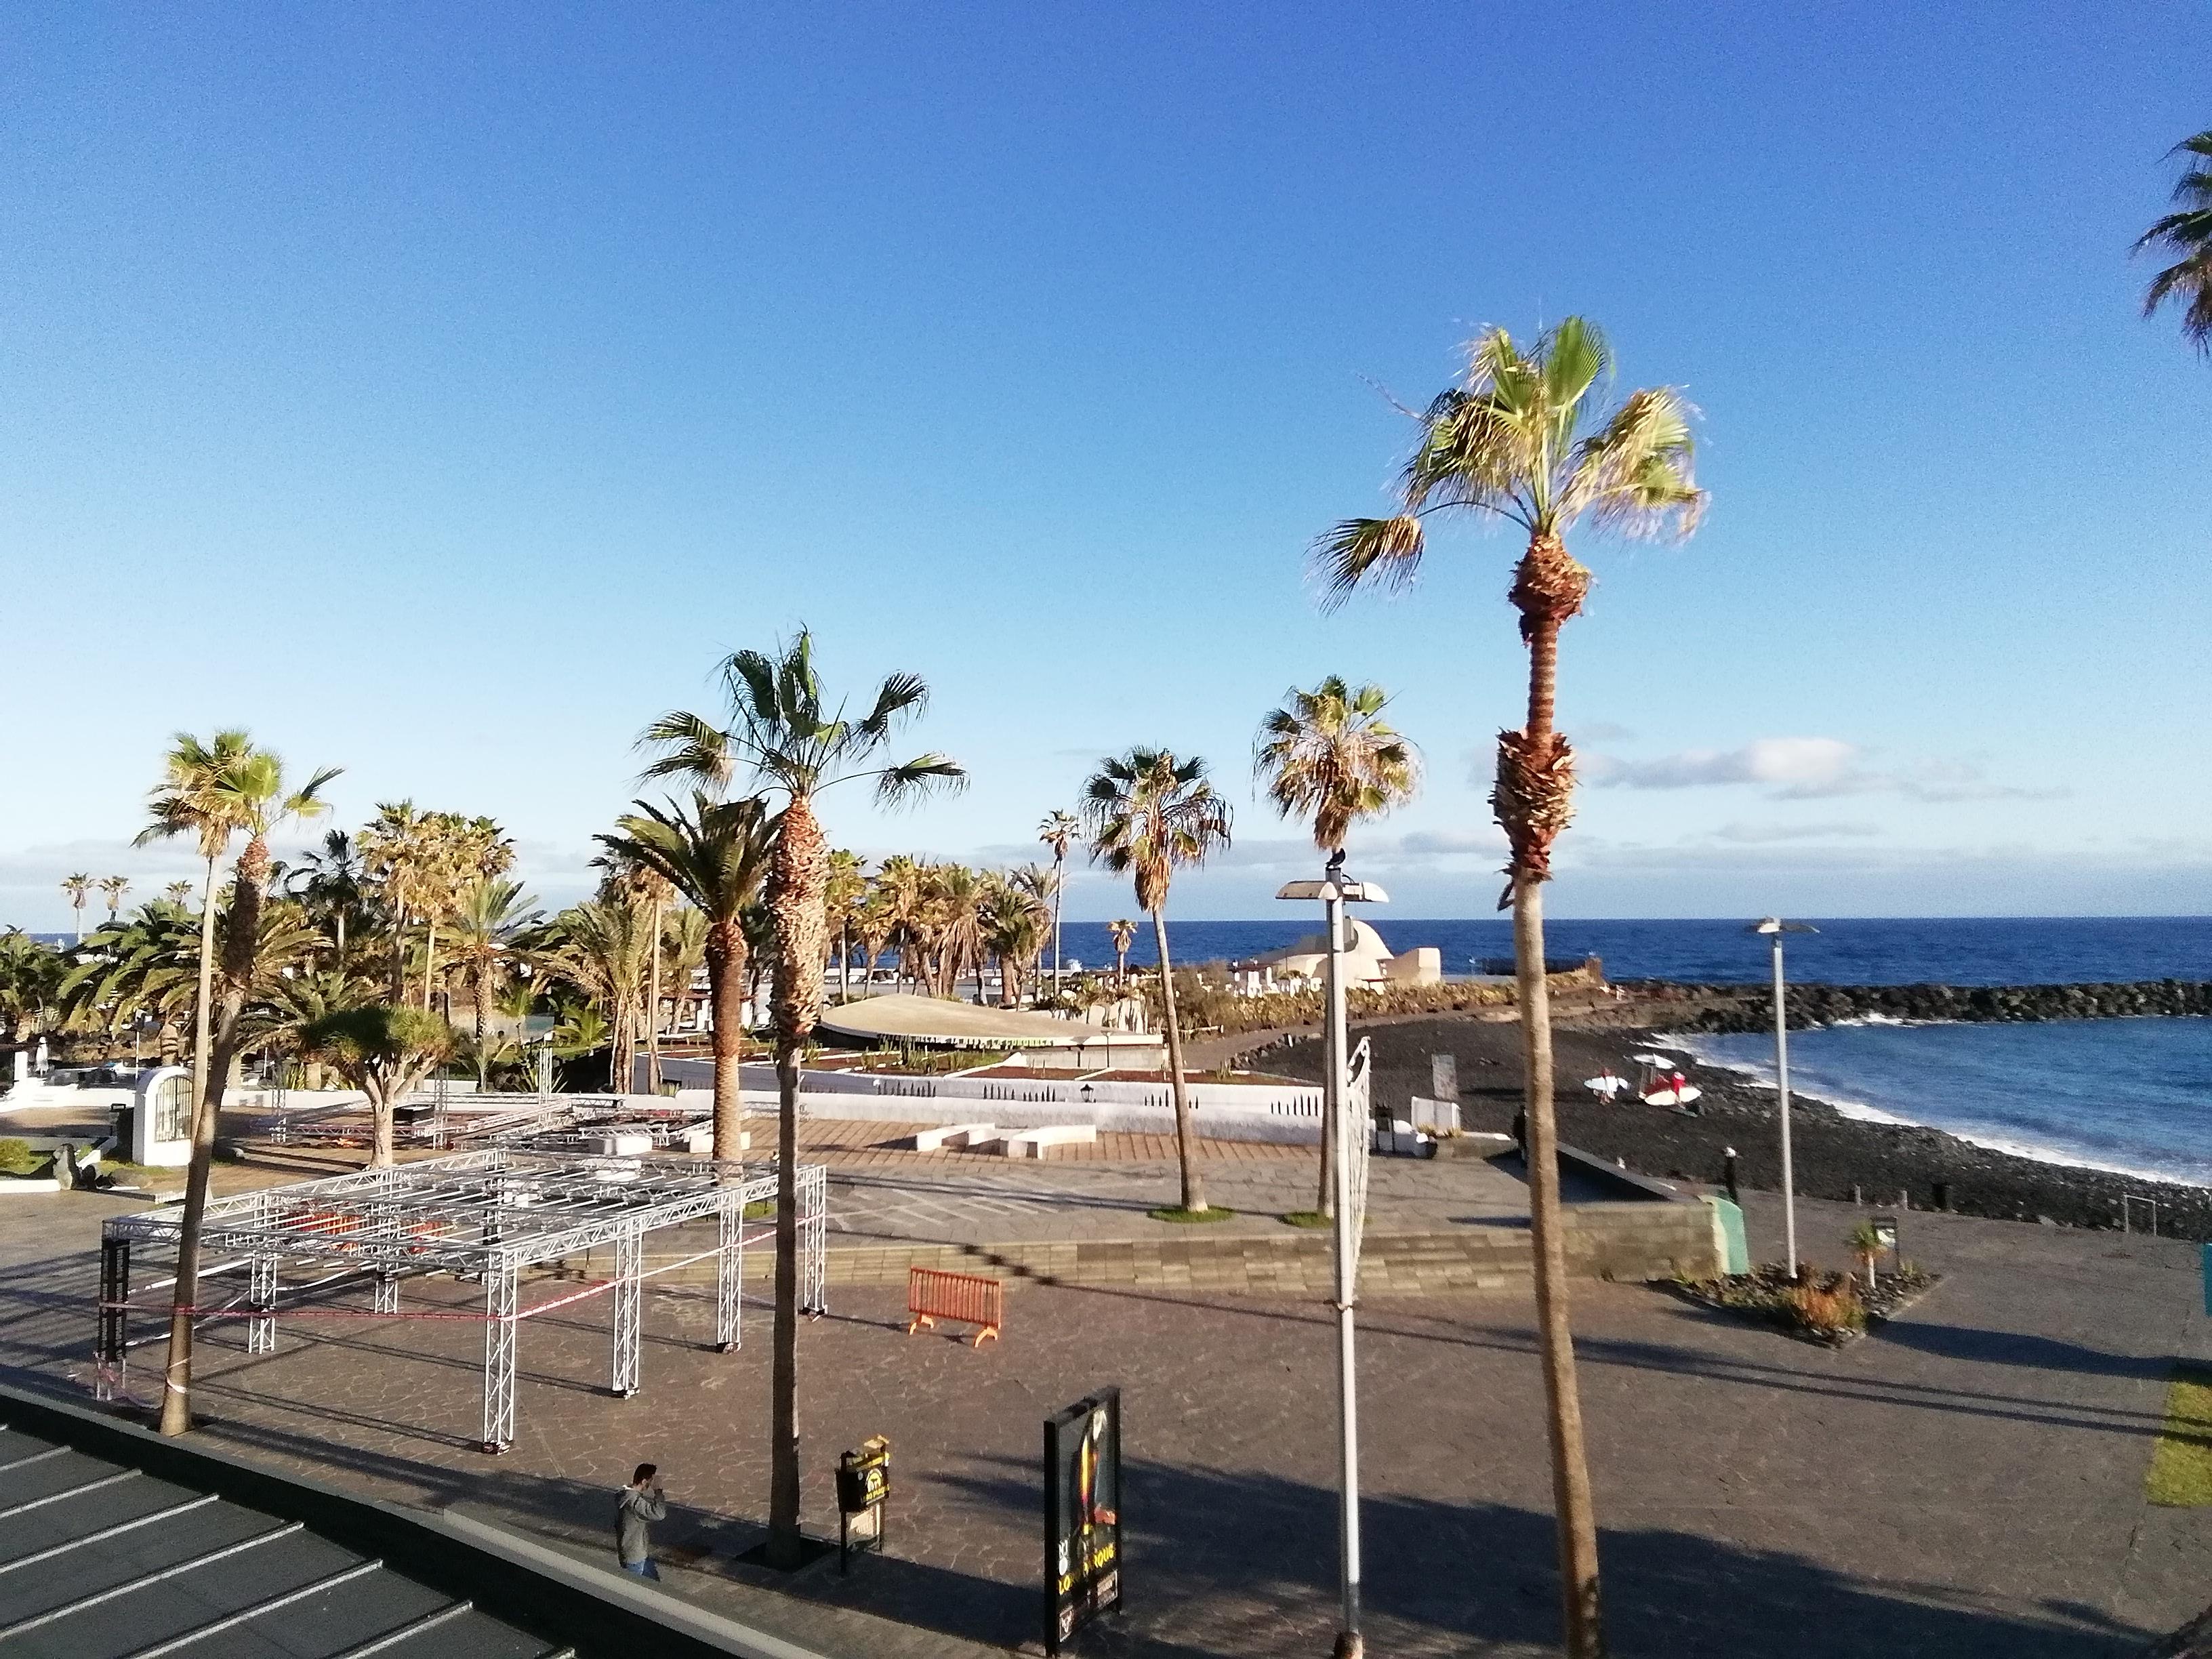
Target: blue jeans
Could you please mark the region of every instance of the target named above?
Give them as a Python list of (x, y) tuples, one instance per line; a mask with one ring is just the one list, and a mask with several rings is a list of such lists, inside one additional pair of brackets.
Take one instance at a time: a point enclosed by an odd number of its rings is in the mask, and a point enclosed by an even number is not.
[(619, 1564), (623, 1571), (658, 1582), (660, 1577), (654, 1562), (648, 1558), (636, 1562), (623, 1562)]

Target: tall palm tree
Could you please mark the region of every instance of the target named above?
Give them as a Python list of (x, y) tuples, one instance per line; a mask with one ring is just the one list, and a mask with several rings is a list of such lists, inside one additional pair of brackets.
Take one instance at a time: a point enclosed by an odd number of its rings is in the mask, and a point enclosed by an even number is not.
[(688, 776), (721, 787), (742, 772), (760, 790), (786, 798), (767, 884), (777, 942), (772, 993), (780, 1099), (775, 1325), (772, 1364), (772, 1471), (769, 1559), (780, 1566), (796, 1566), (801, 1553), (796, 1403), (797, 1270), (795, 1189), (796, 1104), (799, 1053), (819, 1019), (826, 954), (828, 849), (814, 807), (817, 795), (850, 781), (872, 781), (878, 800), (893, 804), (936, 787), (957, 787), (966, 776), (957, 763), (933, 752), (888, 766), (878, 763), (895, 732), (927, 706), (927, 687), (917, 675), (895, 674), (882, 680), (864, 715), (848, 720), (844, 704), (826, 702), (814, 665), (811, 635), (804, 629), (775, 654), (737, 651), (722, 665), (732, 717), (726, 729), (695, 714), (671, 712), (650, 726), (641, 740), (663, 750), (647, 776)]
[(470, 988), (473, 1012), (473, 1050), (478, 1061), (478, 1087), (486, 1087), (487, 1024), (498, 996), (524, 957), (518, 940), (541, 921), (540, 913), (531, 908), (520, 884), (492, 877), (477, 877), (459, 890), (453, 914), (454, 954)]
[(132, 884), (126, 876), (117, 874), (100, 878), (98, 884), (106, 906), (108, 920), (111, 924), (115, 921), (124, 897), (129, 891)]
[(1051, 872), (1042, 866), (1029, 866), (1004, 879), (994, 880), (987, 888), (980, 914), (981, 946), (998, 962), (1001, 981), (1000, 1005), (1017, 1008), (1020, 1002), (1024, 965), (1041, 953), (1049, 923), (1049, 911), (1042, 896), (1049, 888)]
[(617, 819), (617, 835), (598, 837), (611, 851), (658, 872), (690, 902), (706, 920), (705, 960), (708, 977), (714, 1063), (714, 1157), (738, 1162), (744, 1113), (741, 1085), (746, 945), (743, 927), (743, 913), (757, 897), (768, 874), (778, 822), (760, 796), (721, 802), (695, 790), (688, 809), (672, 804), (664, 810), (639, 800), (637, 813)]
[(65, 878), (58, 885), (69, 898), (75, 912), (74, 944), (82, 945), (83, 939), (82, 915), (95, 881), (88, 873), (78, 872)]
[(550, 945), (538, 957), (549, 970), (581, 990), (605, 1017), (611, 1036), (609, 1066), (611, 1089), (625, 1091), (635, 1070), (635, 1007), (647, 983), (656, 945), (650, 930), (648, 903), (617, 885), (599, 896), (559, 912), (550, 927)]
[[(289, 817), (313, 816), (325, 809), (319, 793), (337, 773), (334, 768), (318, 772), (299, 790), (287, 791), (282, 761), (274, 752), (255, 747), (244, 731), (224, 731), (206, 744), (187, 733), (179, 733), (165, 764), (164, 779), (149, 795), (150, 823), (137, 838), (140, 844), (179, 834), (192, 834), (207, 866), (203, 895), (193, 1072), (192, 1140), (179, 1241), (160, 1431), (172, 1436), (189, 1431), (192, 1315), (197, 1301), (200, 1236), (221, 1098), (257, 961), (262, 900), (269, 871), (268, 836)], [(249, 838), (235, 866), (222, 965), (224, 990), (219, 1023), (212, 1018), (216, 914), (214, 881), (216, 866), (235, 833)]]
[[(1413, 796), (1418, 768), (1413, 746), (1380, 717), (1388, 698), (1382, 688), (1370, 683), (1355, 690), (1340, 676), (1329, 676), (1310, 691), (1291, 688), (1285, 705), (1271, 711), (1261, 724), (1255, 750), (1255, 774), (1282, 817), (1310, 817), (1316, 845), (1332, 864), (1341, 860), (1346, 832), (1354, 823), (1382, 815)], [(1334, 1115), (1324, 1112), (1317, 1207), (1323, 1215), (1334, 1215)], [(1342, 1059), (1333, 1054), (1328, 1058), (1328, 1075), (1334, 1076)], [(1323, 1021), (1329, 1043), (1334, 1041), (1333, 1023)]]
[(2212, 354), (2212, 129), (2185, 140), (2170, 154), (2190, 158), (2172, 194), (2177, 210), (2160, 218), (2134, 243), (2134, 252), (2155, 246), (2176, 261), (2156, 273), (2146, 290), (2142, 313), (2148, 318), (2169, 299), (2182, 301), (2184, 337), (2202, 353)]
[(1065, 866), (1069, 846), (1079, 836), (1080, 823), (1073, 815), (1056, 808), (1041, 821), (1038, 831), (1039, 840), (1052, 849), (1054, 879), (1052, 899), (1053, 974), (1055, 991), (1062, 981), (1061, 953), (1061, 890), (1064, 885)]
[(1206, 763), (1196, 756), (1180, 763), (1171, 751), (1137, 747), (1117, 757), (1107, 757), (1083, 788), (1085, 833), (1092, 860), (1115, 874), (1133, 874), (1137, 902), (1152, 918), (1162, 981), (1164, 1022), (1181, 1173), (1182, 1206), (1189, 1212), (1207, 1209), (1196, 1159), (1164, 908), (1176, 867), (1201, 865), (1211, 853), (1231, 844), (1231, 808), (1207, 781)]
[(1541, 884), (1550, 878), (1551, 848), (1571, 815), (1572, 750), (1553, 724), (1559, 631), (1583, 607), (1590, 573), (1568, 553), (1564, 536), (1579, 520), (1627, 537), (1692, 532), (1706, 499), (1695, 484), (1689, 406), (1672, 388), (1638, 389), (1610, 411), (1600, 411), (1592, 392), (1611, 366), (1602, 332), (1572, 316), (1525, 349), (1502, 329), (1489, 329), (1473, 343), (1463, 381), (1442, 392), (1419, 416), (1420, 436), (1400, 481), (1403, 511), (1389, 518), (1343, 520), (1316, 542), (1315, 557), (1338, 596), (1367, 582), (1401, 586), (1410, 580), (1424, 553), (1425, 519), (1462, 512), (1515, 523), (1528, 537), (1510, 592), (1530, 659), (1527, 715), (1521, 729), (1501, 732), (1492, 806), (1510, 842), (1509, 886), (1499, 907), (1512, 906), (1524, 1061), (1529, 1178), (1540, 1341), (1550, 1420), (1567, 1650), (1573, 1659), (1589, 1659), (1604, 1650), (1597, 1556), (1571, 1336), (1559, 1191), (1552, 1048), (1543, 942)]
[(347, 830), (334, 829), (325, 833), (319, 849), (306, 853), (298, 869), (288, 879), (288, 885), (307, 906), (311, 914), (331, 927), (337, 959), (342, 967), (347, 952), (349, 923), (361, 910), (368, 893), (368, 873), (364, 859)]
[(1128, 953), (1136, 933), (1137, 925), (1133, 919), (1117, 918), (1106, 924), (1116, 957), (1116, 985), (1126, 985)]
[(418, 910), (434, 902), (439, 879), (433, 817), (418, 811), (410, 799), (378, 805), (376, 818), (364, 830), (358, 842), (363, 875), (377, 883), (384, 905), (389, 908), (393, 948), (391, 994), (395, 1002), (406, 999), (407, 923)]
[(179, 880), (166, 884), (163, 890), (163, 897), (169, 902), (181, 906), (189, 902), (191, 891), (191, 884), (187, 881)]
[(854, 912), (866, 896), (867, 888), (864, 860), (854, 852), (841, 848), (830, 851), (825, 894), (826, 937), (836, 945), (839, 966), (839, 1000), (849, 998), (849, 958), (852, 942), (851, 929)]

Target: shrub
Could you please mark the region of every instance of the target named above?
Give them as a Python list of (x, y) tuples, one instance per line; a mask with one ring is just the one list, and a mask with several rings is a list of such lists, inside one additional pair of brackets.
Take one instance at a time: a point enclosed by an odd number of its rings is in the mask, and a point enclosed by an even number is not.
[(1824, 1283), (1815, 1278), (1790, 1289), (1785, 1300), (1790, 1316), (1799, 1328), (1813, 1334), (1826, 1337), (1864, 1331), (1867, 1321), (1866, 1307), (1854, 1282), (1847, 1277), (1835, 1275)]
[(19, 1139), (0, 1139), (0, 1173), (15, 1176), (29, 1175), (39, 1170), (48, 1160), (35, 1153), (27, 1142)]

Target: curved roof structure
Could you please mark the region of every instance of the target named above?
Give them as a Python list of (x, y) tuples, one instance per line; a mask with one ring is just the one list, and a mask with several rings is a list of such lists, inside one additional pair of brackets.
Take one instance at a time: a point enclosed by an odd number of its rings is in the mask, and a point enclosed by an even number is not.
[(878, 1043), (1010, 1049), (1080, 1047), (1157, 1049), (1163, 1041), (1158, 1035), (1115, 1031), (1048, 1015), (897, 993), (826, 1007), (818, 1019), (819, 1029), (846, 1037)]

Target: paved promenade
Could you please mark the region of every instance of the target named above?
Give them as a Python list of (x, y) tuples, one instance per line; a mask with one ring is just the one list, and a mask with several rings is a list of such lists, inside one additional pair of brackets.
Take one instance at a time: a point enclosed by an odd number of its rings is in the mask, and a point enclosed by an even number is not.
[[(1109, 1381), (1126, 1390), (1129, 1615), (1087, 1651), (1173, 1659), (1326, 1651), (1333, 1595), (1334, 1379), (1328, 1317), (1316, 1294), (1032, 1285), (1011, 1297), (1005, 1338), (976, 1352), (945, 1335), (907, 1336), (896, 1288), (843, 1286), (801, 1338), (807, 1518), (830, 1525), (835, 1452), (881, 1431), (896, 1448), (890, 1557), (771, 1582), (733, 1560), (765, 1506), (766, 1310), (751, 1306), (741, 1352), (705, 1352), (712, 1311), (702, 1286), (673, 1285), (648, 1297), (642, 1393), (626, 1401), (607, 1396), (605, 1312), (589, 1301), (531, 1322), (523, 1333), (518, 1444), (496, 1461), (472, 1450), (482, 1339), (472, 1286), (410, 1282), (407, 1305), (451, 1319), (286, 1319), (275, 1355), (249, 1358), (223, 1327), (204, 1349), (203, 1403), (226, 1444), (409, 1503), (453, 1508), (594, 1554), (606, 1550), (613, 1490), (637, 1460), (658, 1460), (679, 1510), (662, 1533), (670, 1588), (834, 1653), (914, 1659), (1005, 1651), (1031, 1632), (1039, 1564), (1037, 1425), (1047, 1413)], [(1948, 1278), (1927, 1301), (1859, 1345), (1832, 1352), (1707, 1314), (1653, 1288), (1578, 1284), (1575, 1311), (1615, 1650), (1620, 1655), (1987, 1655), (2120, 1659), (2212, 1597), (2208, 1511), (2149, 1510), (2142, 1486), (2172, 1356), (2206, 1350), (2194, 1249), (2153, 1241), (1913, 1213), (1905, 1218), (1906, 1250)], [(1361, 1318), (1371, 1648), (1391, 1656), (1544, 1653), (1555, 1621), (1548, 1482), (1530, 1305), (1523, 1293), (1369, 1295)], [(84, 1383), (98, 1221), (118, 1200), (70, 1195), (14, 1200), (0, 1220), (0, 1365), (18, 1381), (74, 1393)], [(1805, 1203), (1800, 1224), (1811, 1251), (1839, 1259), (1849, 1208)], [(1772, 1201), (1752, 1199), (1754, 1236), (1776, 1230)], [(1077, 1167), (1026, 1172), (1057, 1184)]]

